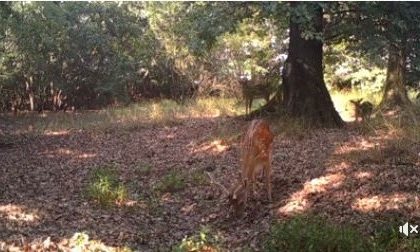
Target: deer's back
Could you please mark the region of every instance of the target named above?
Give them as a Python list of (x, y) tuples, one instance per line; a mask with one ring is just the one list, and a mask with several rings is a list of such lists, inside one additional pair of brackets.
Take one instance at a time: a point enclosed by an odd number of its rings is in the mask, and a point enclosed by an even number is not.
[(267, 158), (271, 150), (273, 141), (274, 135), (271, 131), (269, 125), (266, 121), (262, 120), (254, 120), (249, 127), (244, 137), (242, 145), (242, 157), (245, 158), (253, 157), (254, 158), (263, 158), (261, 159)]
[(242, 92), (245, 97), (254, 96), (254, 97), (259, 96), (264, 96), (268, 94), (271, 94), (273, 91), (272, 85), (268, 82), (259, 83), (259, 81), (249, 80), (241, 80), (240, 82), (242, 90)]

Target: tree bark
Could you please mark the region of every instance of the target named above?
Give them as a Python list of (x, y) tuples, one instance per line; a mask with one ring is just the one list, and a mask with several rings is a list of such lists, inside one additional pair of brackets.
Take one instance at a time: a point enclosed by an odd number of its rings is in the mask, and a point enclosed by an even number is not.
[(262, 108), (251, 113), (250, 118), (268, 112), (283, 110), (290, 116), (302, 119), (316, 127), (343, 127), (344, 123), (334, 106), (325, 84), (323, 74), (323, 44), (321, 40), (314, 38), (307, 39), (302, 37), (305, 25), (295, 22), (293, 11), (302, 5), (308, 5), (308, 9), (312, 15), (311, 25), (313, 33), (321, 34), (323, 30), (323, 12), (321, 7), (316, 3), (291, 2), (292, 12), (290, 20), (288, 57), (285, 63), (282, 75), (282, 84), (273, 98)]
[[(292, 14), (290, 22), (290, 39), (288, 57), (286, 61), (283, 76), (283, 106), (287, 114), (296, 117), (302, 118), (315, 126), (330, 127), (342, 127), (344, 123), (338, 113), (335, 109), (332, 101), (325, 84), (323, 74), (323, 44), (321, 40), (314, 38), (306, 39), (302, 37), (302, 25), (295, 22)], [(313, 15), (311, 20), (315, 33), (321, 33), (323, 28), (323, 12), (321, 7), (317, 5), (313, 5), (311, 9)], [(299, 5), (309, 3), (292, 2), (291, 6), (295, 8)]]
[(406, 62), (407, 55), (406, 54), (406, 48), (404, 44), (400, 45), (395, 45), (391, 44), (389, 48), (389, 55), (387, 69), (387, 75), (385, 83), (384, 92), (380, 107), (384, 109), (392, 109), (398, 107), (405, 107), (411, 104), (411, 101), (409, 100), (405, 86)]

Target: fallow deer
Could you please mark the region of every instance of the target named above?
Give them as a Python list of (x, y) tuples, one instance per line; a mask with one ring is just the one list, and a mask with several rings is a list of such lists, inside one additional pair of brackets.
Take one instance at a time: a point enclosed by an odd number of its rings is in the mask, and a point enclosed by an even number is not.
[(253, 120), (247, 130), (242, 140), (241, 147), (241, 180), (229, 191), (221, 184), (214, 180), (214, 178), (208, 173), (209, 176), (212, 183), (219, 185), (228, 196), (230, 206), (233, 207), (235, 212), (237, 212), (247, 203), (250, 187), (251, 185), (254, 193), (255, 193), (256, 174), (262, 171), (265, 177), (265, 181), (267, 189), (268, 199), (272, 201), (271, 174), (272, 148), (273, 144), (274, 135), (271, 131), (268, 123), (264, 120), (258, 119), (260, 120)]
[(264, 98), (267, 104), (271, 94), (275, 92), (279, 88), (280, 74), (280, 69), (278, 63), (273, 62), (268, 68), (268, 72), (264, 74), (254, 74), (254, 70), (251, 79), (243, 78), (243, 77), (238, 80), (242, 90), (243, 97), (245, 101), (246, 109), (246, 116), (251, 112), (252, 103), (254, 99), (259, 98)]
[(242, 184), (246, 192), (245, 197), (247, 197), (247, 192), (249, 191), (249, 187), (251, 184), (255, 192), (256, 175), (260, 170), (265, 175), (268, 197), (271, 202), (271, 171), (272, 149), (274, 134), (271, 132), (269, 124), (264, 120), (258, 119), (260, 120), (253, 120), (247, 130), (241, 145), (241, 160), (242, 180)]
[(273, 92), (273, 90), (272, 86), (268, 83), (262, 83), (258, 79), (256, 80), (250, 80), (243, 78), (239, 79), (239, 83), (241, 86), (243, 98), (245, 102), (246, 110), (246, 115), (248, 115), (251, 111), (252, 104), (254, 99), (263, 98), (265, 99), (266, 103), (270, 100), (270, 96)]
[(362, 102), (362, 99), (357, 99), (359, 100), (350, 100), (350, 102), (354, 105), (355, 115), (355, 121), (359, 121), (359, 119), (360, 117), (362, 121), (365, 121), (367, 119), (369, 119), (373, 111), (373, 104), (368, 101), (366, 101)]

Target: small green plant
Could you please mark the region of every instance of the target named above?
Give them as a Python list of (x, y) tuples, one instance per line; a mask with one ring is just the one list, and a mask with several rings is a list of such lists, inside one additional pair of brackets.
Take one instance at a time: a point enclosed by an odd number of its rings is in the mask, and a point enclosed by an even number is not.
[(89, 235), (83, 232), (80, 233), (78, 232), (74, 234), (70, 240), (72, 244), (73, 243), (75, 247), (82, 247), (86, 245), (89, 241)]
[(102, 241), (94, 240), (90, 239), (89, 235), (87, 233), (83, 232), (77, 232), (70, 238), (69, 243), (70, 251), (81, 251), (88, 252), (109, 251), (110, 251), (133, 252), (131, 251), (133, 250), (128, 247), (124, 246), (125, 247), (116, 247), (118, 248), (109, 247), (101, 242)]
[(163, 177), (159, 184), (158, 184), (156, 189), (161, 192), (174, 192), (179, 191), (185, 188), (185, 180), (183, 175), (178, 172), (174, 171), (171, 171), (170, 173)]
[(221, 250), (218, 245), (219, 243), (219, 237), (210, 233), (209, 229), (205, 228), (203, 228), (198, 234), (188, 237), (184, 238), (179, 245), (176, 246), (172, 248), (172, 252), (180, 252), (201, 251), (205, 251), (214, 252), (221, 251)]
[(396, 228), (399, 224), (396, 222), (392, 222), (393, 225), (389, 224), (385, 227), (381, 227), (379, 232), (377, 232), (371, 237), (372, 251), (378, 252), (395, 251), (406, 251), (411, 252), (420, 251), (420, 239), (415, 239), (404, 237), (398, 232)]
[(118, 182), (117, 177), (115, 173), (115, 169), (112, 167), (99, 167), (95, 168), (91, 176), (91, 180), (88, 186), (88, 196), (92, 199), (97, 201), (102, 205), (108, 205), (117, 202), (124, 202), (127, 198), (127, 191), (126, 187), (122, 184)]
[(192, 184), (195, 185), (204, 185), (208, 184), (208, 178), (204, 173), (202, 170), (194, 170), (190, 175), (190, 179)]
[(164, 210), (162, 205), (161, 204), (160, 197), (154, 192), (152, 192), (149, 197), (147, 197), (146, 196), (145, 201), (148, 207), (150, 214), (154, 216), (160, 216), (162, 215)]
[(270, 233), (264, 243), (264, 251), (338, 251), (371, 251), (376, 252), (399, 251), (420, 251), (420, 240), (403, 237), (396, 231), (397, 224), (389, 223), (385, 226), (377, 227), (378, 231), (369, 236), (363, 234), (352, 228), (343, 226), (335, 226), (321, 218), (314, 216), (299, 216), (287, 221), (274, 224), (271, 229)]
[(275, 224), (272, 228), (268, 238), (265, 242), (263, 251), (338, 251), (370, 251), (370, 246), (360, 233), (352, 229), (343, 227), (337, 227), (327, 223), (322, 219), (315, 217), (297, 217), (285, 222)]

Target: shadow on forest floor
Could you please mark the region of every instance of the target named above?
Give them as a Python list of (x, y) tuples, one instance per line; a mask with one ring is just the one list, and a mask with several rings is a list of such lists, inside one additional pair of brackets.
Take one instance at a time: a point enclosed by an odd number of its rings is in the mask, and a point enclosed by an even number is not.
[[(217, 181), (229, 188), (239, 179), (239, 139), (248, 122), (234, 118), (218, 117), (189, 119), (165, 126), (149, 124), (103, 131), (70, 130), (38, 134), (0, 149), (0, 185), (0, 246), (45, 246), (53, 250), (58, 246), (69, 247), (85, 234), (99, 246), (128, 247), (145, 251), (150, 250), (167, 249), (178, 243), (185, 237), (195, 234), (204, 227), (221, 237), (223, 246), (230, 250), (246, 247), (259, 247), (263, 236), (267, 233), (273, 220), (286, 219), (297, 214), (316, 214), (341, 224), (354, 224), (360, 230), (367, 233), (384, 223), (420, 222), (420, 202), (418, 197), (419, 171), (419, 143), (407, 140), (404, 135), (388, 131), (376, 131), (370, 134), (362, 134), (354, 125), (342, 130), (311, 130), (296, 137), (293, 130), (281, 129), (286, 125), (273, 121), (274, 131), (279, 135), (275, 138), (273, 162), (273, 204), (266, 202), (265, 191), (261, 187), (258, 195), (250, 201), (243, 215), (236, 217), (229, 213), (219, 188), (210, 184), (204, 172), (211, 172)], [(116, 172), (118, 181), (126, 187), (127, 195), (123, 201), (104, 207), (88, 197), (87, 189), (92, 182), (92, 173), (100, 167), (112, 167)], [(52, 238), (50, 244), (46, 244), (48, 237)]]

